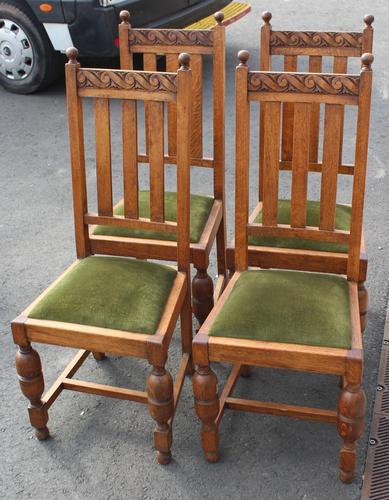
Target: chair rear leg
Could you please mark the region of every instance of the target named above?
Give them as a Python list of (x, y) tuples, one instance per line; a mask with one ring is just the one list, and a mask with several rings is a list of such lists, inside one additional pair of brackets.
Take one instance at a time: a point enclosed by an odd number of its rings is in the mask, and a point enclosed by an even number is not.
[(105, 359), (106, 357), (105, 353), (103, 352), (92, 352), (93, 356), (96, 361), (101, 361)]
[(164, 366), (153, 366), (151, 372), (148, 377), (147, 383), (148, 405), (150, 414), (157, 424), (154, 434), (154, 444), (157, 451), (157, 459), (158, 463), (164, 465), (169, 463), (172, 457), (171, 453), (172, 435), (171, 423), (169, 421), (174, 412), (173, 387), (173, 380), (171, 374), (166, 370)]
[(215, 422), (219, 412), (219, 400), (217, 391), (218, 387), (218, 381), (216, 376), (209, 366), (199, 366), (196, 371), (192, 379), (196, 413), (202, 423), (201, 440), (206, 459), (210, 462), (216, 462), (219, 457), (219, 432), (217, 424)]
[(192, 282), (192, 306), (193, 312), (200, 325), (203, 323), (212, 309), (214, 304), (213, 293), (213, 282), (206, 269), (196, 268), (197, 272)]
[(364, 332), (366, 328), (367, 324), (368, 314), (368, 292), (365, 286), (365, 282), (359, 282), (358, 285), (358, 297), (360, 317), (361, 327), (361, 331)]
[(340, 453), (340, 479), (346, 483), (351, 483), (354, 479), (356, 460), (356, 442), (363, 433), (364, 429), (366, 405), (366, 399), (365, 394), (359, 384), (348, 384), (346, 381), (346, 387), (344, 387), (339, 397), (338, 410), (338, 417), (337, 426), (338, 432), (343, 441)]
[(188, 294), (182, 307), (180, 318), (181, 333), (181, 337), (182, 353), (189, 353), (190, 357), (187, 367), (186, 372), (187, 375), (193, 375), (194, 371), (194, 367), (192, 357), (192, 326), (192, 312), (190, 302), (190, 295)]
[(40, 358), (38, 353), (29, 344), (20, 346), (16, 354), (16, 368), (22, 393), (30, 402), (28, 409), (31, 424), (35, 429), (36, 437), (40, 440), (46, 440), (49, 436), (49, 431), (46, 425), (48, 421), (48, 413), (41, 399), (44, 389), (44, 382)]

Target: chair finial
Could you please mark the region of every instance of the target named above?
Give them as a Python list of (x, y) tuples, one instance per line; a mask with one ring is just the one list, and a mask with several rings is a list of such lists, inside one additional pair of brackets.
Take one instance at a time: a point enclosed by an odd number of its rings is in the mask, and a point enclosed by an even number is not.
[(374, 16), (370, 14), (364, 16), (364, 21), (366, 25), (370, 27), (374, 21)]
[(126, 10), (122, 10), (119, 15), (120, 15), (120, 17), (122, 24), (129, 24), (130, 16), (130, 12)]
[(224, 19), (224, 13), (220, 11), (219, 11), (214, 14), (214, 18), (219, 26), (220, 25), (221, 25)]
[(178, 58), (178, 61), (180, 65), (180, 69), (188, 70), (189, 69), (190, 59), (190, 55), (187, 53), (183, 52), (182, 54), (181, 52)]
[(271, 12), (267, 11), (266, 11), (262, 13), (262, 20), (263, 20), (265, 24), (270, 24), (271, 18), (272, 20), (272, 16)]
[(369, 71), (371, 70), (371, 66), (374, 60), (374, 58), (373, 54), (369, 53), (364, 53), (361, 58), (362, 67), (362, 71)]
[(239, 66), (246, 66), (250, 55), (248, 51), (246, 50), (242, 50), (238, 52)]
[(79, 53), (77, 48), (73, 47), (69, 47), (66, 51), (66, 56), (68, 57), (69, 61), (68, 63), (72, 64), (76, 64)]

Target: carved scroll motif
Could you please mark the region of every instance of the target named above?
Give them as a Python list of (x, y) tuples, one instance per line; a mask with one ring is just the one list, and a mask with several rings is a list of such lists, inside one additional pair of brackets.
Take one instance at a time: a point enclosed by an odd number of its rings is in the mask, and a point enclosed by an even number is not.
[(309, 47), (316, 48), (325, 48), (329, 47), (338, 48), (353, 48), (358, 49), (362, 47), (362, 33), (356, 33), (350, 32), (346, 33), (330, 32), (308, 31), (272, 31), (270, 37), (270, 47), (298, 47), (305, 48)]
[(248, 91), (270, 92), (322, 94), (335, 95), (358, 96), (359, 92), (359, 76), (353, 75), (348, 76), (340, 75), (296, 74), (250, 72), (248, 78)]
[(270, 47), (277, 47), (311, 48), (361, 48), (362, 44), (362, 33), (354, 32), (339, 33), (337, 32), (324, 32), (304, 31), (300, 32), (292, 31), (272, 31), (270, 38)]
[(213, 32), (210, 30), (182, 30), (176, 29), (172, 30), (132, 29), (129, 32), (129, 45), (160, 45), (173, 46), (178, 45), (212, 47), (213, 45)]
[(116, 70), (102, 70), (80, 69), (77, 73), (77, 88), (117, 89), (128, 90), (141, 90), (151, 92), (164, 92), (177, 93), (176, 80), (177, 74), (138, 72), (131, 72)]

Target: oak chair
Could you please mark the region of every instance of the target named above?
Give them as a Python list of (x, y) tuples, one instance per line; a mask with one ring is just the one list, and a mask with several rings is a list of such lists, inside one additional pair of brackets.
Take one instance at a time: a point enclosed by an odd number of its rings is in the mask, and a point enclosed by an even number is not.
[[(298, 72), (299, 61), (304, 57), (308, 58), (309, 73), (322, 73), (323, 58), (332, 58), (332, 73), (347, 73), (350, 58), (360, 57), (364, 53), (371, 53), (373, 44), (373, 15), (366, 15), (364, 19), (365, 26), (362, 32), (274, 31), (270, 23), (272, 15), (269, 11), (262, 14), (263, 24), (261, 28), (260, 71), (271, 71), (273, 56), (283, 57), (284, 72)], [(312, 271), (346, 273), (347, 265), (347, 247), (338, 243), (320, 243), (302, 238), (293, 238), (249, 237), (249, 265), (265, 267), (291, 268)], [(291, 172), (294, 130), (294, 102), (285, 102), (282, 106), (281, 146), (280, 170)], [(323, 174), (324, 157), (320, 159), (319, 149), (320, 139), (320, 116), (323, 112), (323, 105), (312, 102), (308, 118), (310, 122), (309, 131), (309, 171)], [(361, 318), (361, 326), (364, 331), (367, 321), (368, 295), (365, 285), (368, 264), (363, 235), (362, 235), (360, 276), (358, 281)], [(264, 111), (261, 107), (260, 120), (260, 137), (259, 194), (258, 203), (251, 215), (252, 219), (258, 221), (262, 218), (263, 165), (264, 161), (263, 134), (265, 120)], [(344, 110), (341, 111), (338, 173), (353, 176), (355, 166), (342, 163), (343, 150)], [(337, 229), (350, 229), (350, 207), (337, 203), (335, 222)], [(307, 200), (307, 218), (311, 221), (311, 225), (316, 225), (319, 216), (320, 206), (319, 201)], [(290, 224), (291, 210), (290, 200), (279, 200), (279, 213), (280, 221)], [(234, 270), (234, 243), (227, 245), (227, 261), (229, 269)]]
[[(190, 293), (189, 224), (191, 73), (188, 54), (179, 55), (180, 68), (175, 73), (165, 73), (93, 69), (82, 69), (77, 61), (77, 50), (71, 47), (67, 52), (66, 79), (77, 261), (71, 266), (12, 323), (13, 340), (19, 347), (16, 357), (16, 366), (22, 392), (30, 400), (29, 411), (30, 420), (40, 441), (48, 437), (48, 411), (63, 389), (95, 394), (147, 404), (152, 418), (157, 422), (154, 439), (158, 462), (166, 465), (171, 459), (172, 424), (177, 403), (186, 374), (193, 371), (191, 358), (192, 324)], [(112, 253), (96, 248), (87, 228), (95, 223), (136, 230), (149, 230), (178, 235), (176, 248), (178, 269), (141, 260), (92, 254)], [(98, 361), (108, 353), (147, 359), (152, 368), (147, 380), (147, 391), (141, 391), (115, 387), (72, 379), (91, 351)], [(163, 208), (164, 186), (162, 173), (164, 148), (161, 122), (164, 105), (174, 101), (177, 106), (177, 161), (181, 167), (177, 173), (177, 222), (166, 221)], [(150, 127), (150, 133), (153, 139), (150, 150), (150, 218), (141, 217), (138, 210), (137, 127), (137, 104), (140, 100), (150, 102), (150, 112), (155, 118)], [(110, 102), (113, 98), (121, 101), (122, 123), (124, 215), (113, 214), (111, 161)], [(96, 156), (97, 213), (92, 213), (88, 207), (84, 145), (83, 98), (93, 98), (94, 107)], [(30, 342), (49, 344), (81, 349), (43, 397), (44, 382), (39, 355)], [(182, 356), (175, 382), (165, 367), (169, 345), (179, 314), (181, 318)], [(137, 247), (133, 256), (139, 257), (141, 247)]]
[[(224, 172), (225, 168), (224, 149), (225, 53), (225, 29), (222, 25), (224, 15), (220, 12), (215, 14), (217, 25), (211, 30), (152, 29), (133, 29), (129, 22), (130, 15), (128, 11), (121, 11), (119, 30), (120, 64), (122, 69), (133, 69), (133, 54), (143, 54), (143, 68), (147, 71), (156, 71), (158, 62), (165, 62), (167, 71), (177, 71), (177, 56), (181, 51), (191, 54), (192, 86), (191, 154), (191, 166), (213, 168), (213, 197), (191, 195), (191, 261), (197, 270), (192, 287), (194, 314), (201, 324), (213, 306), (213, 282), (207, 272), (210, 252), (215, 238), (217, 246), (218, 278), (215, 293), (217, 297), (224, 285), (226, 272), (225, 261), (225, 239)], [(213, 71), (213, 158), (205, 157), (203, 151), (203, 85), (202, 80), (203, 56), (211, 55)], [(99, 245), (105, 245), (109, 238), (111, 248), (116, 254), (119, 246), (121, 255), (131, 254), (137, 244), (145, 254), (144, 244), (131, 232), (124, 230), (119, 234), (109, 227), (99, 227), (94, 229), (91, 238)], [(154, 234), (144, 231), (142, 237), (151, 239), (147, 256), (155, 259), (176, 260), (176, 239), (162, 234)], [(164, 158), (164, 164), (177, 164), (177, 140), (176, 103), (172, 102), (167, 105), (167, 131), (168, 153)], [(155, 118), (150, 111), (150, 104), (145, 103), (146, 150), (138, 154), (138, 162), (150, 162), (150, 123)], [(165, 202), (167, 220), (175, 220), (177, 215), (175, 209), (175, 193), (171, 192)], [(122, 213), (124, 205), (120, 201), (115, 208), (115, 213)], [(142, 191), (140, 195), (142, 200), (148, 197), (148, 192)]]
[[(236, 70), (236, 157), (235, 272), (220, 298), (193, 341), (193, 359), (197, 369), (193, 378), (196, 413), (202, 422), (201, 439), (206, 458), (211, 462), (218, 460), (219, 425), (225, 409), (242, 410), (265, 414), (283, 415), (301, 419), (334, 423), (343, 441), (340, 453), (340, 479), (350, 483), (354, 476), (357, 440), (364, 431), (365, 395), (361, 388), (363, 357), (358, 298), (358, 282), (360, 275), (360, 252), (369, 124), (373, 55), (363, 54), (360, 75), (261, 72), (250, 71), (247, 63), (249, 55), (246, 50), (238, 54), (240, 63)], [(250, 365), (338, 375), (344, 377), (337, 410), (331, 410), (249, 400), (232, 397), (232, 392), (240, 374), (249, 375)], [(270, 237), (299, 237), (311, 240), (347, 244), (347, 276), (302, 271), (273, 269), (249, 269), (248, 240), (251, 235)], [(342, 111), (345, 105), (356, 106), (358, 113), (356, 131), (355, 160), (350, 231), (335, 229), (335, 190), (342, 116)], [(320, 221), (317, 227), (308, 226), (306, 217), (307, 193), (306, 189), (309, 166), (309, 115), (312, 103), (323, 103), (325, 107), (324, 149), (328, 167), (322, 177), (322, 198), (320, 206)], [(263, 132), (264, 163), (263, 168), (263, 217), (260, 223), (253, 222), (249, 215), (250, 105), (253, 101), (261, 103), (265, 110), (266, 120)], [(291, 224), (280, 223), (278, 211), (279, 155), (282, 105), (286, 102), (295, 104), (292, 160)], [(213, 361), (231, 363), (234, 367), (219, 397), (217, 391), (217, 378), (209, 365)]]

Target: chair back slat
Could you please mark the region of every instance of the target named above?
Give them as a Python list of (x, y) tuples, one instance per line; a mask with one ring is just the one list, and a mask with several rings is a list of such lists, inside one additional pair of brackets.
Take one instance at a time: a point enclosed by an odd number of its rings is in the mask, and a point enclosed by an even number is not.
[(203, 74), (202, 65), (203, 67), (202, 57), (200, 54), (196, 54), (191, 57), (192, 81), (192, 127), (191, 150), (191, 156), (194, 158), (201, 158), (203, 155), (203, 107), (202, 86)]
[[(282, 118), (282, 132), (281, 155), (281, 159), (285, 161), (290, 161), (292, 157), (293, 143), (293, 135), (294, 113), (294, 103), (284, 103), (283, 107)], [(297, 72), (297, 56), (292, 55), (290, 56), (285, 56), (284, 61), (284, 72)]]
[(105, 98), (94, 98), (95, 129), (96, 165), (97, 191), (98, 215), (112, 216), (113, 211), (112, 188), (111, 155), (111, 143), (110, 120), (110, 110), (109, 99)]
[[(246, 269), (248, 264), (248, 235), (269, 238), (294, 238), (340, 244), (348, 247), (348, 279), (358, 280), (359, 270), (364, 191), (366, 169), (371, 85), (373, 56), (367, 53), (362, 56), (362, 67), (360, 75), (283, 72), (249, 71), (247, 61), (249, 56), (247, 51), (241, 51), (239, 55), (240, 63), (236, 70), (236, 210), (235, 266), (237, 270)], [(338, 230), (335, 225), (337, 181), (339, 166), (339, 150), (342, 138), (343, 112), (346, 105), (358, 106), (357, 139), (354, 173), (350, 230)], [(323, 146), (323, 163), (317, 171), (322, 173), (320, 209), (317, 226), (307, 225), (307, 178), (311, 164), (309, 155), (310, 119), (312, 104), (324, 104), (325, 112)], [(248, 218), (249, 194), (249, 132), (244, 127), (249, 127), (250, 101), (259, 101), (266, 119), (261, 129), (263, 136), (262, 178), (263, 186), (262, 201), (257, 207), (257, 214), (261, 213), (262, 220), (256, 223), (254, 218)], [(280, 125), (281, 107), (287, 103), (294, 103), (294, 131), (291, 163), (279, 160), (281, 142)], [(280, 164), (289, 164), (292, 172), (291, 207), (290, 223), (280, 222), (278, 185)]]
[(339, 162), (339, 152), (342, 136), (342, 130), (344, 111), (344, 107), (340, 105), (335, 105), (327, 104), (325, 107), (323, 148), (323, 159), (321, 181), (320, 210), (319, 228), (325, 230), (333, 230), (335, 226), (335, 215), (337, 187), (337, 181)]
[(138, 151), (137, 122), (137, 106), (136, 101), (132, 100), (122, 101), (122, 131), (123, 165), (123, 192), (124, 216), (128, 218), (138, 218), (138, 189), (139, 185), (138, 180), (138, 159), (137, 161)]
[[(309, 151), (309, 157), (311, 162), (318, 162), (319, 144), (320, 122), (320, 103), (311, 103), (310, 124)], [(309, 72), (316, 73), (322, 73), (322, 56), (309, 56)]]
[(150, 199), (150, 219), (153, 221), (163, 222), (165, 218), (164, 215), (164, 104), (161, 102), (148, 102), (150, 143), (149, 143)]
[[(176, 156), (177, 152), (177, 104), (174, 102), (168, 104), (167, 109), (168, 135), (168, 155), (172, 157)], [(175, 54), (166, 54), (166, 71), (173, 72), (177, 71), (178, 65), (177, 58)], [(193, 79), (193, 73), (192, 76)]]
[[(81, 69), (77, 61), (77, 49), (68, 49), (67, 54), (70, 60), (66, 67), (66, 78), (74, 203), (77, 255), (82, 258), (92, 252), (121, 254), (119, 237), (89, 234), (89, 226), (99, 225), (138, 230), (162, 232), (177, 235), (177, 259), (180, 269), (188, 271), (190, 256), (189, 222), (190, 136), (190, 113), (192, 104), (191, 93), (191, 72), (189, 68), (189, 55), (180, 54), (181, 68), (175, 73), (168, 73), (88, 69)], [(165, 221), (164, 208), (164, 108), (168, 102), (177, 102), (178, 138), (184, 144), (179, 148), (180, 167), (177, 171), (177, 195), (178, 201), (177, 222)], [(139, 217), (138, 155), (137, 148), (137, 101), (148, 101), (150, 117), (150, 218)], [(113, 213), (112, 198), (110, 115), (109, 102), (111, 98), (121, 99), (122, 126), (124, 215)], [(95, 121), (97, 201), (98, 209), (96, 214), (88, 209), (83, 132), (82, 97), (94, 97)], [(133, 249), (135, 256), (139, 256), (139, 250), (130, 245), (126, 255)], [(180, 185), (183, 191), (179, 193)]]
[[(145, 145), (146, 153), (149, 154), (150, 142), (150, 116), (149, 109), (150, 103), (144, 102), (144, 112), (145, 134)], [(157, 71), (157, 59), (156, 54), (150, 53), (144, 53), (143, 56), (143, 70), (153, 72)]]
[(265, 110), (266, 120), (264, 128), (264, 160), (267, 167), (263, 173), (263, 214), (262, 223), (266, 226), (277, 226), (278, 199), (279, 167), (280, 124), (281, 110), (281, 104), (278, 102), (265, 102)]
[(305, 227), (306, 223), (308, 173), (309, 155), (310, 119), (312, 104), (302, 103), (296, 103), (294, 109), (294, 128), (295, 132), (293, 136), (292, 176), (291, 201), (291, 227)]

